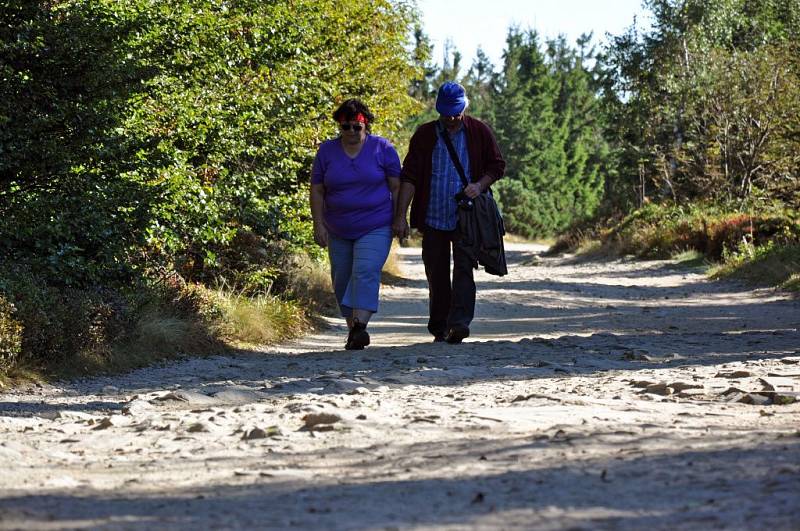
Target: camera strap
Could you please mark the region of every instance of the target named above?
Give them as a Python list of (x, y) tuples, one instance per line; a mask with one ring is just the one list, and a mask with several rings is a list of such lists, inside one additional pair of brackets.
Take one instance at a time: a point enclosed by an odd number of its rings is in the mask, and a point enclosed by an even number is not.
[(444, 127), (440, 123), (436, 126), (446, 146), (452, 161), (462, 181), (464, 188), (469, 184), (466, 178), (464, 169), (458, 157), (449, 134), (446, 132)]

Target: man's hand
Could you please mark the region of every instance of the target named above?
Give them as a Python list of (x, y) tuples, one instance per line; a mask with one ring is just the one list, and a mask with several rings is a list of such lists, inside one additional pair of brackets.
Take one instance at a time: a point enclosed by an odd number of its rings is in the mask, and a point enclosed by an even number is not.
[(323, 248), (327, 247), (328, 243), (328, 232), (324, 225), (320, 223), (315, 223), (313, 228), (314, 232), (314, 239), (317, 244), (318, 245)]
[(409, 235), (409, 226), (405, 216), (396, 216), (393, 221), (392, 228), (393, 234), (401, 240), (406, 239)]
[(465, 195), (471, 199), (476, 198), (483, 190), (483, 188), (479, 182), (474, 182), (469, 184), (465, 187), (463, 191)]

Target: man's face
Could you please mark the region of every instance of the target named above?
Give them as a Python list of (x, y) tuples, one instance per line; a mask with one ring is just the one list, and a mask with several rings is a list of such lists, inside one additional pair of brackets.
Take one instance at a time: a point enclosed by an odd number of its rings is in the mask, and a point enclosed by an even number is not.
[(463, 118), (464, 114), (463, 113), (453, 116), (440, 115), (439, 120), (443, 125), (449, 132), (453, 132), (457, 131), (462, 127), (463, 123)]

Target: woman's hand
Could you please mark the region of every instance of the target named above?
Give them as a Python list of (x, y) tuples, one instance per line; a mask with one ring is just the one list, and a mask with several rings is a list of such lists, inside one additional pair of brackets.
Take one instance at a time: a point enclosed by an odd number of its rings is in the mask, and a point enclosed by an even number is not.
[(313, 229), (314, 231), (314, 239), (317, 244), (318, 245), (323, 248), (327, 247), (328, 243), (328, 232), (324, 224), (320, 223), (314, 223)]
[(394, 235), (398, 237), (401, 240), (406, 239), (409, 235), (409, 228), (408, 223), (405, 216), (396, 216), (393, 221), (392, 228)]

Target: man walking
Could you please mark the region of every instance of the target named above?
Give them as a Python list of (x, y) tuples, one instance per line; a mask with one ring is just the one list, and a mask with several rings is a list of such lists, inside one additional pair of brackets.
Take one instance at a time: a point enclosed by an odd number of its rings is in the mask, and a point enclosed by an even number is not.
[[(436, 103), (439, 119), (421, 125), (411, 138), (401, 173), (401, 184), (393, 226), (394, 233), (401, 238), (407, 237), (409, 230), (407, 211), (411, 204), (410, 225), (423, 233), (422, 253), (429, 289), (429, 314), (428, 329), (436, 342), (459, 343), (469, 335), (469, 327), (474, 315), (476, 291), (473, 275), (473, 262), (469, 255), (456, 244), (459, 232), (457, 226), (459, 202), (467, 208), (469, 200), (488, 190), (489, 186), (504, 175), (505, 164), (493, 133), (485, 123), (464, 114), (469, 101), (462, 85), (447, 81), (439, 88)], [(457, 157), (465, 175), (466, 187), (452, 157)], [(451, 247), (453, 260), (452, 283), (450, 278)]]

